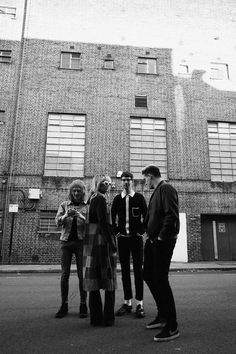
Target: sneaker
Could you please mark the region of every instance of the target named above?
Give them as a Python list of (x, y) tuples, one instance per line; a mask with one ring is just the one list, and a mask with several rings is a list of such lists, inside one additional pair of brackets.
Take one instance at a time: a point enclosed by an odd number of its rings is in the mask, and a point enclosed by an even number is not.
[(58, 311), (55, 315), (55, 318), (62, 318), (66, 316), (68, 312), (68, 305), (69, 304), (66, 303), (62, 304)]
[(86, 303), (81, 303), (80, 305), (79, 316), (80, 318), (84, 318), (88, 317), (88, 311)]
[(121, 316), (131, 313), (132, 309), (132, 305), (123, 304), (115, 313), (116, 316)]
[(164, 342), (172, 340), (178, 338), (180, 335), (177, 327), (175, 330), (173, 330), (169, 329), (165, 327), (164, 327), (161, 332), (157, 334), (154, 338), (154, 341), (160, 342)]
[(153, 321), (146, 325), (147, 330), (148, 329), (152, 329), (161, 328), (165, 327), (166, 324), (164, 320), (157, 316)]
[(135, 313), (137, 318), (144, 318), (145, 316), (144, 310), (142, 306), (140, 305), (141, 304), (137, 305), (136, 309), (136, 313)]

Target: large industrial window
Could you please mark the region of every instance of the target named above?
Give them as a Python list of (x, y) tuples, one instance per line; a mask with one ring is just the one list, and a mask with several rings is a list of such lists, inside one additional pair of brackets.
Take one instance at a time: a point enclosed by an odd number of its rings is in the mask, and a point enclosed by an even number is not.
[(149, 74), (156, 74), (157, 72), (157, 70), (156, 59), (144, 58), (138, 58), (138, 73)]
[(163, 178), (167, 178), (167, 158), (166, 135), (166, 124), (165, 119), (140, 118), (131, 118), (130, 125), (130, 167), (131, 171), (136, 179), (142, 178), (141, 172), (144, 167), (150, 164), (155, 164), (159, 167), (162, 174)]
[(236, 123), (210, 122), (208, 124), (208, 131), (209, 153), (210, 162), (211, 180), (214, 181), (222, 181), (229, 182), (236, 181)]
[(39, 228), (38, 233), (46, 234), (59, 233), (61, 232), (61, 228), (58, 228), (55, 223), (55, 221), (56, 211), (40, 211), (40, 213)]
[(61, 58), (60, 67), (66, 69), (81, 69), (81, 55), (80, 53), (70, 52), (61, 52)]
[(57, 114), (49, 114), (48, 121), (48, 125), (46, 149), (45, 163), (44, 176), (84, 177), (84, 163), (85, 141), (85, 115)]

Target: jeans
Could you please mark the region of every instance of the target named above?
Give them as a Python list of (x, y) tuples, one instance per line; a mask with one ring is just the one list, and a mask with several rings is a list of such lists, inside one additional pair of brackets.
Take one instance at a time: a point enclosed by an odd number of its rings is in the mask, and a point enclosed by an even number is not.
[(130, 256), (132, 253), (135, 288), (135, 298), (140, 301), (143, 300), (143, 274), (142, 270), (143, 262), (143, 240), (142, 236), (118, 236), (118, 248), (119, 258), (121, 266), (122, 280), (124, 295), (124, 299), (127, 300), (132, 299), (133, 295), (132, 294), (131, 276), (130, 269)]
[(115, 318), (114, 315), (115, 295), (115, 291), (105, 291), (104, 311), (103, 308), (102, 301), (101, 297), (100, 290), (96, 290), (98, 291), (93, 291), (89, 292), (89, 299), (90, 319), (90, 323), (93, 325), (98, 325), (105, 324), (111, 322), (113, 322)]
[(81, 303), (86, 303), (87, 293), (83, 289), (83, 240), (74, 241), (68, 242), (62, 241), (61, 250), (61, 266), (62, 270), (61, 279), (61, 295), (62, 303), (68, 302), (69, 280), (71, 264), (73, 253), (75, 254), (77, 270), (77, 274), (79, 279), (79, 283), (80, 299)]
[(172, 256), (176, 241), (175, 239), (168, 240), (162, 241), (155, 240), (155, 242), (151, 242), (150, 238), (146, 242), (144, 252), (144, 268), (143, 273), (145, 282), (146, 282), (155, 301), (158, 311), (158, 316), (166, 321), (166, 326), (171, 329), (176, 329), (177, 325), (175, 303), (172, 291), (170, 286), (168, 277), (169, 273), (170, 264)]

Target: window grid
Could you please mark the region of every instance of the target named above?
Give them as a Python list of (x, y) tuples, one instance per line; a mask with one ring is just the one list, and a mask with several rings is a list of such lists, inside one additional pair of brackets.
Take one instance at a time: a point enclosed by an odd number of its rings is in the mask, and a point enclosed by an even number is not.
[(106, 69), (113, 70), (114, 68), (114, 60), (112, 59), (104, 59), (104, 69)]
[(147, 108), (147, 96), (136, 95), (135, 98), (135, 107)]
[(84, 163), (85, 141), (85, 116), (76, 115), (54, 114), (49, 114), (46, 150), (45, 163), (44, 176), (84, 177)]
[(11, 50), (0, 50), (0, 62), (5, 63), (10, 63), (11, 61)]
[(232, 123), (210, 122), (208, 125), (208, 132), (209, 154), (210, 161), (211, 179), (213, 181), (220, 181), (231, 182), (236, 180), (236, 124)]
[(222, 63), (211, 63), (210, 72), (210, 79), (215, 80), (228, 80), (229, 78), (229, 73), (228, 64)]
[(189, 66), (186, 64), (180, 64), (179, 66), (179, 70), (178, 74), (181, 75), (187, 75), (191, 74), (189, 72)]
[(81, 58), (81, 54), (77, 52), (61, 52), (61, 60), (60, 67), (66, 69), (80, 69), (81, 67), (81, 62), (80, 64)]
[(40, 211), (40, 212), (39, 230), (38, 233), (45, 233), (43, 234), (52, 233), (59, 233), (61, 232), (61, 228), (57, 227), (55, 223), (55, 221), (56, 211)]
[(138, 179), (142, 178), (141, 172), (144, 167), (150, 164), (155, 164), (159, 166), (162, 174), (163, 178), (167, 178), (167, 157), (166, 134), (166, 124), (164, 119), (138, 118), (131, 118), (130, 125), (130, 166), (131, 172), (134, 174), (134, 178)]
[(11, 16), (11, 19), (15, 19), (16, 17), (16, 9), (15, 7), (3, 6), (1, 4), (0, 9), (0, 15), (7, 15)]
[(146, 58), (138, 58), (138, 73), (149, 74), (157, 74), (157, 66), (156, 59)]

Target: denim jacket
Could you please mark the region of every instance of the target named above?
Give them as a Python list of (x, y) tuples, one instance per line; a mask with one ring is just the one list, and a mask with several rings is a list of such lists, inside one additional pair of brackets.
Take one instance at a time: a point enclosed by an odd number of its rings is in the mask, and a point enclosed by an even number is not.
[(57, 226), (62, 226), (62, 230), (60, 240), (63, 241), (68, 241), (72, 225), (73, 219), (71, 216), (66, 218), (66, 220), (62, 220), (63, 215), (67, 212), (68, 209), (75, 209), (79, 211), (85, 218), (86, 219), (83, 219), (79, 217), (77, 217), (77, 235), (79, 240), (80, 240), (84, 239), (85, 233), (85, 226), (88, 216), (88, 206), (85, 201), (78, 205), (74, 205), (71, 201), (63, 201), (59, 207), (55, 220)]

